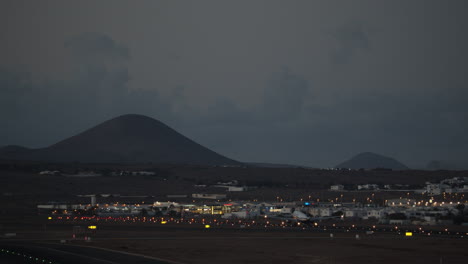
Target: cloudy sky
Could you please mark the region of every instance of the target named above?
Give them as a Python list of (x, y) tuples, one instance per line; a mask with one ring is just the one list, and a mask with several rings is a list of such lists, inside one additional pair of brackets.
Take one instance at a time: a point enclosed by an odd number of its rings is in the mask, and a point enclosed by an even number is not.
[(16, 144), (31, 147), (44, 147), (118, 115), (129, 113), (144, 114), (160, 120), (203, 145), (229, 157), (243, 161), (287, 163), (324, 167), (333, 166), (359, 152), (370, 151), (394, 157), (412, 167), (424, 166), (430, 160), (446, 160), (468, 166), (468, 15), (468, 2), (464, 0), (438, 1), (423, 0), (313, 1), (236, 0), (184, 1), (11, 1), (0, 1), (0, 145)]

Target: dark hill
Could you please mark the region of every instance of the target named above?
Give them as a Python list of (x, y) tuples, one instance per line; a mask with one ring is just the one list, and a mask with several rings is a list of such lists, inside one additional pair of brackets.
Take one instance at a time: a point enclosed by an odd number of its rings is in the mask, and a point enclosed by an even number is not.
[(346, 161), (336, 166), (337, 168), (366, 169), (372, 169), (381, 168), (397, 170), (407, 170), (408, 168), (407, 166), (392, 158), (377, 154), (369, 152), (364, 152), (366, 153), (361, 153)]
[(162, 163), (185, 164), (214, 165), (236, 165), (240, 163), (220, 155), (202, 146), (186, 137), (159, 121), (145, 116), (133, 115), (125, 115), (112, 119), (83, 132), (46, 148), (29, 150), (25, 149), (18, 149), (18, 151), (0, 151), (0, 159), (60, 162), (120, 163)]

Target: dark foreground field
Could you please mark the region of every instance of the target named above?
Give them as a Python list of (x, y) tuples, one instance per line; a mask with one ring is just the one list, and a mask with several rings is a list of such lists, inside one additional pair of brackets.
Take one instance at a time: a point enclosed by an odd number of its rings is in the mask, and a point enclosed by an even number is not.
[[(88, 256), (94, 258), (81, 263), (219, 263), (411, 263), (468, 263), (468, 239), (418, 236), (407, 238), (397, 234), (379, 233), (371, 235), (360, 234), (360, 239), (356, 240), (355, 233), (336, 233), (332, 240), (327, 232), (320, 233), (307, 231), (228, 229), (204, 229), (200, 227), (119, 225), (101, 226), (99, 231), (92, 235), (91, 243), (80, 240), (70, 241), (72, 224), (48, 225), (46, 231), (23, 227), (16, 239), (2, 239), (2, 248), (22, 246), (26, 252), (29, 246), (37, 254), (37, 248), (48, 248), (54, 253), (44, 250), (51, 259), (69, 254), (75, 262), (78, 257)], [(65, 245), (57, 245), (61, 239), (69, 239)], [(139, 255), (121, 255), (117, 252), (127, 252)], [(109, 249), (114, 251), (100, 251), (94, 247)], [(155, 257), (155, 259), (141, 258), (140, 255)]]

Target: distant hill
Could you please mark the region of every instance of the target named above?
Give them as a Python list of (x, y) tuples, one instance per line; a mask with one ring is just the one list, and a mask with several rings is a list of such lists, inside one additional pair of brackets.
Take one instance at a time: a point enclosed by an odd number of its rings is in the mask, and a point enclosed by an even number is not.
[(409, 168), (400, 162), (392, 158), (381, 155), (374, 153), (369, 152), (365, 152), (359, 154), (344, 162), (336, 166), (337, 168), (366, 169), (372, 169), (381, 168), (397, 170), (406, 170)]
[(29, 149), (17, 146), (8, 146), (0, 149), (0, 159), (7, 160), (23, 160), (57, 162), (119, 163), (163, 163), (209, 165), (237, 165), (241, 163), (220, 155), (209, 149), (198, 144), (159, 121), (146, 116), (130, 114), (121, 116), (107, 121), (81, 133), (66, 139), (48, 147), (39, 149)]

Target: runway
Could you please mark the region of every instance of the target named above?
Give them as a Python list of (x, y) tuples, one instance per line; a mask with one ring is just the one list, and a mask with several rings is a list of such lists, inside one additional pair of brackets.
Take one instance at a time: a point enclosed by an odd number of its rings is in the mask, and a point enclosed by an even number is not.
[(91, 264), (126, 264), (130, 263), (139, 264), (181, 264), (181, 263), (135, 254), (87, 246), (82, 246), (62, 244), (44, 243), (39, 243), (23, 241), (10, 241), (9, 243), (1, 242), (0, 245), (2, 251), (0, 255), (0, 259), (2, 263), (14, 264), (19, 263), (32, 263), (55, 264), (80, 264), (84, 263)]

